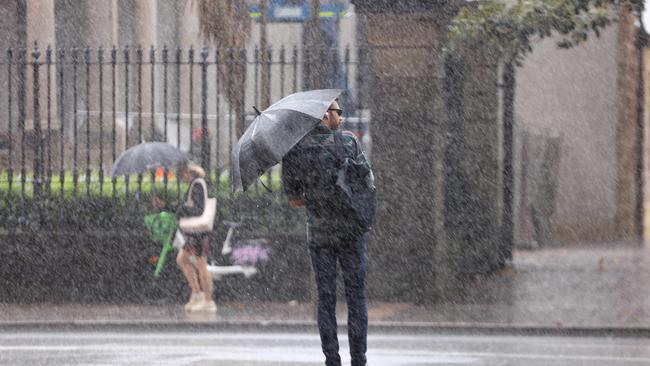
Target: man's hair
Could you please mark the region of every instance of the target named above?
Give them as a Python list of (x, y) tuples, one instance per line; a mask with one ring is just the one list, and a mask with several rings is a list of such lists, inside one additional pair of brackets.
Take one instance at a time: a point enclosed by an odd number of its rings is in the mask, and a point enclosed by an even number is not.
[[(334, 102), (338, 102), (339, 100), (338, 96), (330, 105), (331, 108), (331, 106)], [(327, 116), (327, 111), (326, 111), (322, 119), (325, 119)]]

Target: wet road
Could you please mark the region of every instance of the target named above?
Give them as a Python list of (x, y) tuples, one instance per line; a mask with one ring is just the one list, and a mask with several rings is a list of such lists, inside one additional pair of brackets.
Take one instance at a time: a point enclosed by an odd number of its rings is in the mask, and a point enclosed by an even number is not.
[[(0, 334), (0, 365), (24, 366), (55, 365), (177, 365), (200, 366), (323, 365), (318, 336), (312, 333), (266, 332), (166, 331), (48, 331), (44, 332), (24, 331), (5, 331)], [(650, 365), (650, 339), (640, 338), (472, 335), (420, 334), (414, 335), (389, 333), (391, 334), (372, 334), (369, 338), (369, 365), (374, 366), (485, 365)], [(343, 361), (349, 365), (347, 338), (341, 336)]]

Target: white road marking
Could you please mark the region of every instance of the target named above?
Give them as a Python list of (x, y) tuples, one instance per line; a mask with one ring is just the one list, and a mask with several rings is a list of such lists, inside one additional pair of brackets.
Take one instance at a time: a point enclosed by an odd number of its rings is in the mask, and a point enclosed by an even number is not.
[[(152, 345), (144, 344), (136, 345), (112, 344), (70, 345), (26, 345), (0, 346), (0, 351), (5, 352), (103, 352), (109, 352), (113, 354), (140, 354), (144, 352), (157, 355), (168, 355), (189, 353), (194, 354), (213, 355), (223, 359), (254, 361), (274, 360), (281, 361), (311, 361), (320, 359), (322, 357), (319, 353), (314, 356), (314, 347), (279, 347), (255, 346), (262, 354), (251, 354), (251, 347), (222, 346), (168, 345)], [(444, 358), (448, 360), (459, 359), (463, 362), (469, 362), (487, 358), (527, 359), (540, 360), (595, 361), (628, 362), (650, 363), (650, 357), (632, 357), (588, 355), (571, 355), (528, 353), (457, 351), (451, 352), (423, 350), (384, 349), (369, 350), (369, 356), (374, 355), (383, 358), (389, 357), (410, 358), (419, 360)]]

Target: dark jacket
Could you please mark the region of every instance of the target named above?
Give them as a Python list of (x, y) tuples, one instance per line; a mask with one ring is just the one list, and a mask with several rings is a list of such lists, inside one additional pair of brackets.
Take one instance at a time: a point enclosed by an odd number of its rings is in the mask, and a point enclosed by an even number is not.
[[(312, 233), (320, 231), (326, 234), (334, 232), (344, 231), (349, 222), (346, 218), (342, 216), (332, 199), (335, 195), (336, 174), (339, 163), (334, 152), (337, 147), (334, 141), (334, 132), (323, 125), (318, 125), (285, 156), (282, 162), (282, 179), (284, 191), (290, 199), (305, 199), (309, 227)], [(359, 141), (352, 132), (344, 131), (341, 136), (346, 156), (368, 164)]]

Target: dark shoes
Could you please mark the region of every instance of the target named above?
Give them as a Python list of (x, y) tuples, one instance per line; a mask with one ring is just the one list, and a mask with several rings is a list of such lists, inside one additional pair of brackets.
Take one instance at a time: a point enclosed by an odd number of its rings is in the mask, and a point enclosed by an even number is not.
[[(340, 358), (337, 360), (326, 360), (325, 365), (328, 366), (341, 366), (342, 364)], [(367, 362), (365, 360), (363, 361), (353, 361), (351, 362), (351, 366), (367, 366)]]

